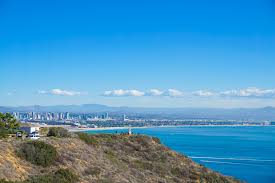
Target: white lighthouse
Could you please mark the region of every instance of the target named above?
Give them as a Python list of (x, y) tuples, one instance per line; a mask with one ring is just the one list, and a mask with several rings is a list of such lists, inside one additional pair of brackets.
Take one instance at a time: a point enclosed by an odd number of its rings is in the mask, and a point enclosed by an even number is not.
[(130, 126), (128, 130), (128, 135), (132, 135), (132, 130)]

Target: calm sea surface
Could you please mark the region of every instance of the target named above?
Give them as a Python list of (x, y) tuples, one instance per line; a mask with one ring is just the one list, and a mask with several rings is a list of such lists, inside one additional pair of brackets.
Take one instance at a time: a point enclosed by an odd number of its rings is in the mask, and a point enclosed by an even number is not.
[[(275, 126), (259, 127), (175, 127), (155, 128), (133, 129), (133, 133), (144, 134), (159, 137), (163, 144), (180, 153), (187, 155), (195, 161), (206, 166), (207, 167), (227, 175), (233, 176), (251, 183), (275, 183)], [(128, 130), (105, 130), (101, 131), (90, 131), (87, 133), (104, 133), (125, 132)]]

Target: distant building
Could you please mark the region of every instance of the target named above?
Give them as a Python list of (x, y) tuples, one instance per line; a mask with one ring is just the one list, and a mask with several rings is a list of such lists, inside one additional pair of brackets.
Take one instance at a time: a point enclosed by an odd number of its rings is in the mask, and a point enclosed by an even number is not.
[(70, 114), (71, 113), (67, 112), (65, 114), (65, 119), (68, 120), (70, 119)]
[(38, 113), (36, 116), (37, 121), (38, 120), (41, 120), (41, 114)]
[(124, 114), (122, 117), (122, 119), (123, 121), (127, 121), (127, 116)]
[(21, 115), (17, 112), (13, 112), (12, 115), (13, 115), (15, 119), (19, 119), (21, 117), (18, 115)]
[(46, 120), (51, 121), (52, 119), (52, 114), (50, 113), (46, 113)]
[(103, 119), (109, 119), (109, 117), (108, 113), (104, 113), (101, 117)]
[(40, 138), (39, 129), (39, 127), (20, 127), (20, 130), (25, 132), (27, 135), (27, 137), (33, 140), (36, 140)]
[(262, 125), (265, 126), (270, 126), (271, 124), (271, 122), (263, 122)]
[(31, 115), (32, 120), (36, 120), (36, 113), (34, 112), (32, 112)]
[(27, 135), (35, 132), (39, 132), (39, 129), (41, 128), (37, 127), (20, 127), (20, 130), (25, 132)]
[(55, 120), (59, 120), (59, 114), (57, 113), (52, 113), (54, 117), (52, 118)]

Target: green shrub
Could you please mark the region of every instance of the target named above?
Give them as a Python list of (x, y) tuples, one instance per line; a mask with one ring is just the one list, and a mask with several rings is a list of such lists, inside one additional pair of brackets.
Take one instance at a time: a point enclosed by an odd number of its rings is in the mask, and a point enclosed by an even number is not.
[[(8, 130), (0, 129), (0, 139), (3, 138), (7, 138), (9, 133)], [(1, 183), (1, 182), (0, 181), (0, 183)]]
[(67, 169), (60, 169), (54, 173), (53, 178), (54, 182), (63, 183), (74, 183), (78, 181), (78, 178), (74, 173)]
[(135, 168), (137, 168), (145, 170), (153, 170), (153, 165), (150, 163), (146, 161), (136, 160), (132, 162), (134, 163), (133, 164)]
[(188, 177), (189, 173), (189, 172), (185, 170), (178, 167), (175, 167), (171, 169), (171, 173), (175, 176), (180, 177)]
[[(197, 179), (200, 179), (202, 183), (203, 182), (219, 183), (230, 183), (232, 181), (238, 181), (236, 180), (235, 180), (229, 177), (226, 178), (226, 177), (218, 175), (217, 173), (211, 172), (212, 173), (208, 173), (198, 176), (197, 175)], [(231, 181), (227, 180), (230, 179), (231, 179)]]
[(49, 127), (49, 131), (47, 135), (48, 136), (50, 136), (48, 137), (52, 136), (60, 138), (65, 137), (70, 137), (70, 134), (68, 130), (64, 128), (60, 127), (51, 127), (50, 129)]
[(57, 152), (55, 148), (51, 145), (41, 141), (31, 141), (23, 144), (22, 145), (20, 150), (19, 153), (20, 156), (25, 158), (28, 161), (36, 165), (44, 166), (45, 167), (50, 165), (56, 160), (57, 156)]
[(113, 178), (108, 177), (106, 178), (97, 180), (97, 183), (112, 183), (115, 182), (111, 179)]
[(28, 179), (24, 181), (10, 181), (0, 180), (0, 183), (76, 183), (78, 180), (78, 175), (77, 177), (74, 173), (67, 169), (60, 169), (55, 172), (49, 174), (41, 175), (37, 175), (33, 176)]
[(147, 148), (150, 147), (151, 143), (151, 138), (147, 136), (143, 135), (135, 135), (137, 136), (132, 136), (130, 137), (130, 141), (135, 142), (133, 143), (137, 143), (141, 145), (142, 145), (143, 148)]
[(39, 130), (40, 135), (45, 136), (47, 136), (49, 132), (49, 128), (47, 127), (41, 127)]
[(161, 144), (161, 143), (160, 139), (156, 137), (152, 137), (152, 140), (157, 143), (160, 144)]
[(88, 175), (97, 176), (101, 173), (101, 169), (98, 167), (94, 167), (86, 169), (84, 173), (86, 174), (84, 175)]
[(23, 182), (13, 181), (7, 181), (3, 179), (0, 179), (0, 183), (21, 183)]
[(90, 145), (98, 145), (98, 142), (97, 138), (93, 135), (92, 135), (85, 133), (77, 133), (79, 138), (86, 143)]
[(113, 151), (111, 150), (105, 150), (104, 152), (106, 155), (108, 159), (112, 160), (116, 158), (116, 157)]

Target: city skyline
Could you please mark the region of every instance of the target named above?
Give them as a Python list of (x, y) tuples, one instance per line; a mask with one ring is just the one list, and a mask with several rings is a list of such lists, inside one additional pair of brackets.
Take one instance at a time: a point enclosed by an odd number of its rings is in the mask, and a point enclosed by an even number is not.
[(0, 22), (2, 27), (0, 31), (0, 64), (2, 69), (0, 73), (1, 88), (0, 93), (0, 106), (57, 105), (83, 104), (88, 103), (116, 106), (145, 107), (217, 107), (226, 108), (275, 106), (275, 61), (275, 12), (275, 5), (273, 0), (238, 1), (234, 0), (229, 2), (214, 1), (209, 3), (200, 0), (196, 2), (174, 1), (167, 3), (163, 1), (141, 1), (134, 3), (123, 1), (116, 2), (108, 1), (104, 3), (95, 1), (77, 3), (66, 1), (48, 1), (41, 4), (31, 0), (26, 2), (14, 1), (0, 1)]

